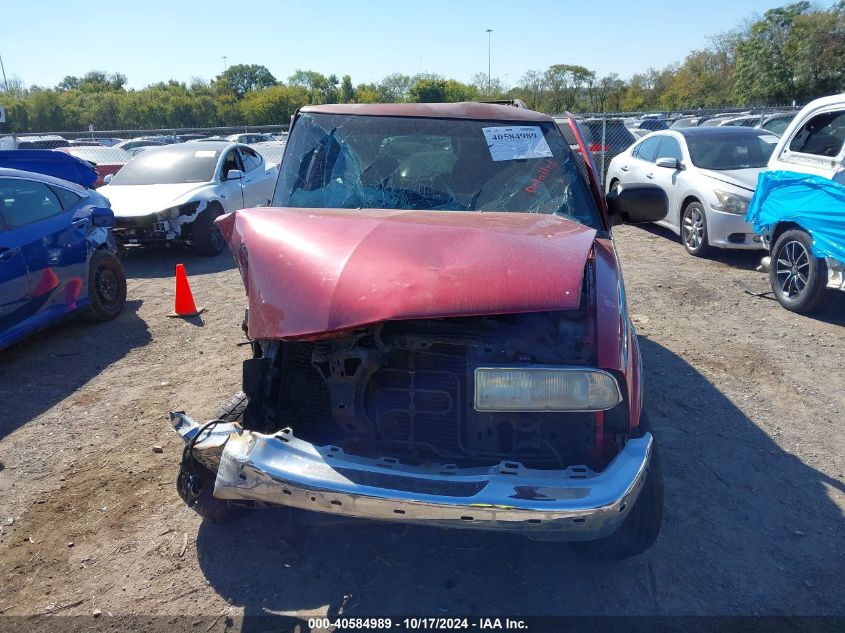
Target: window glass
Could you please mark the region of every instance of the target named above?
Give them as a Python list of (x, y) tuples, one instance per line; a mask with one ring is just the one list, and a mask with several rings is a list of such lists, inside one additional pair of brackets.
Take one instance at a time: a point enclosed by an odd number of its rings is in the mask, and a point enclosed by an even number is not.
[(61, 214), (63, 210), (60, 202), (55, 193), (45, 184), (31, 180), (7, 178), (0, 178), (0, 208), (2, 208), (3, 217), (8, 228), (13, 229)]
[(534, 138), (539, 148), (532, 157), (507, 156), (506, 150), (494, 154), (487, 139), (499, 129), (510, 130), (515, 126), (509, 122), (451, 119), (386, 117), (316, 114), (300, 115), (283, 161), (273, 203), (276, 207), (347, 208), (351, 213), (360, 208), (378, 208), (404, 210), (483, 211), (559, 214), (595, 228), (602, 228), (597, 209), (564, 138), (553, 123), (539, 122), (526, 126), (525, 134)]
[(698, 168), (717, 170), (729, 170), (766, 167), (778, 141), (777, 137), (764, 131), (758, 131), (736, 127), (734, 133), (695, 134), (687, 137), (687, 146), (692, 163)]
[(112, 179), (110, 185), (143, 185), (211, 182), (214, 172), (219, 156), (219, 150), (209, 149), (201, 144), (185, 144), (173, 147), (152, 148), (139, 154), (123, 166)]
[(661, 158), (672, 158), (679, 161), (683, 161), (682, 151), (679, 143), (675, 138), (668, 136), (664, 136), (658, 152), (655, 160)]
[(224, 179), (230, 170), (243, 170), (238, 154), (237, 150), (233, 149), (227, 153), (223, 162), (222, 172), (222, 176)]
[(814, 116), (802, 126), (792, 139), (789, 146), (790, 151), (829, 157), (837, 156), (842, 148), (845, 141), (845, 111), (833, 111)]
[(780, 118), (776, 118), (762, 125), (762, 128), (781, 136), (789, 125), (793, 117), (782, 117)]
[(245, 171), (249, 172), (260, 167), (262, 163), (262, 160), (259, 154), (255, 151), (249, 148), (241, 147), (240, 149), (245, 168)]
[(647, 139), (638, 145), (633, 152), (634, 157), (650, 162), (654, 162), (660, 143), (663, 137), (661, 136), (655, 136)]
[(77, 194), (61, 187), (51, 187), (52, 191), (55, 193), (59, 200), (63, 209), (67, 210), (76, 205), (82, 197)]

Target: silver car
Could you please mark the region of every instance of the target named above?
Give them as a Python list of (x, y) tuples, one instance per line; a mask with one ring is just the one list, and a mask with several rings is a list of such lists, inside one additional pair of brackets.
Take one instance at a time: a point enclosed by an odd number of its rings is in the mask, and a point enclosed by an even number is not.
[(769, 131), (742, 127), (726, 126), (722, 127), (698, 127), (656, 132), (645, 137), (612, 160), (605, 180), (608, 191), (627, 184), (657, 184), (666, 191), (669, 201), (668, 215), (658, 224), (668, 227), (681, 237), (684, 247), (692, 256), (704, 256), (712, 247), (736, 249), (764, 249), (762, 239), (744, 219), (748, 205), (756, 187), (758, 174), (766, 169), (767, 163), (779, 139)]

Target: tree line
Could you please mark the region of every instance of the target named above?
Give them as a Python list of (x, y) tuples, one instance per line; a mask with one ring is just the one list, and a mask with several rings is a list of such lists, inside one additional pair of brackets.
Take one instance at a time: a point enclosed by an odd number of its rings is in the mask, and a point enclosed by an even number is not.
[(529, 70), (512, 86), (503, 86), (500, 80), (478, 72), (468, 84), (428, 72), (412, 76), (394, 72), (378, 82), (354, 84), (350, 76), (325, 75), (312, 70), (298, 70), (285, 81), (277, 80), (265, 66), (257, 64), (235, 64), (209, 82), (198, 78), (188, 83), (172, 80), (130, 90), (123, 74), (92, 71), (80, 77), (66, 76), (56, 87), (28, 86), (15, 77), (0, 89), (0, 105), (6, 107), (9, 130), (18, 132), (86, 130), (90, 124), (99, 130), (174, 128), (285, 124), (297, 108), (305, 104), (395, 102), (446, 102), (521, 98), (532, 108), (546, 112), (608, 112), (713, 108), (730, 105), (783, 105), (845, 90), (845, 0), (839, 0), (826, 10), (802, 1), (769, 10), (763, 16), (733, 30), (711, 37), (709, 47), (691, 52), (682, 62), (640, 73), (624, 80), (614, 73), (602, 76), (586, 67), (574, 64), (553, 64), (545, 70)]

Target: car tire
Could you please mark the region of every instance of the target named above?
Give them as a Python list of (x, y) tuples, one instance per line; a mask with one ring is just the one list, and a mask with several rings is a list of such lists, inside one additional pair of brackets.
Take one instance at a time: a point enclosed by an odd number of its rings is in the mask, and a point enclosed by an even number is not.
[(231, 503), (213, 496), (214, 485), (216, 474), (195, 460), (189, 460), (183, 459), (176, 481), (177, 493), (187, 505), (203, 518), (217, 524), (225, 523), (245, 515), (249, 512), (249, 508)]
[(812, 254), (812, 237), (806, 232), (800, 229), (791, 229), (780, 235), (771, 251), (771, 261), (769, 273), (772, 290), (780, 304), (786, 309), (798, 313), (809, 313), (818, 306), (827, 283), (827, 267), (824, 259), (816, 257)]
[(685, 249), (691, 255), (697, 257), (702, 257), (708, 254), (711, 248), (708, 241), (708, 236), (706, 216), (703, 204), (697, 201), (693, 201), (686, 206), (683, 211), (681, 217), (680, 236)]
[[(248, 513), (248, 507), (231, 503), (213, 496), (214, 483), (217, 475), (194, 459), (186, 451), (176, 480), (177, 492), (186, 504), (197, 512), (202, 517), (214, 523), (224, 523)], [(224, 422), (240, 422), (248, 401), (246, 394), (239, 391), (219, 407), (215, 417)]]
[[(662, 524), (664, 505), (664, 487), (661, 460), (656, 441), (653, 442), (651, 458), (643, 487), (634, 505), (619, 528), (608, 536), (597, 540), (580, 543), (582, 550), (591, 558), (599, 560), (616, 560), (637, 556), (650, 548), (658, 537)], [(640, 427), (644, 432), (651, 429), (643, 413)]]
[(97, 322), (111, 320), (118, 316), (122, 310), (125, 303), (127, 291), (126, 277), (122, 266), (116, 255), (106, 250), (99, 249), (93, 253), (89, 262), (88, 283), (88, 298), (89, 304), (83, 316), (88, 320)]
[(207, 256), (216, 256), (220, 254), (226, 246), (225, 239), (215, 223), (215, 219), (224, 214), (222, 209), (217, 203), (212, 203), (203, 211), (199, 215), (193, 223), (191, 235), (194, 247), (198, 253)]
[(248, 402), (248, 396), (242, 391), (234, 395), (225, 403), (219, 408), (216, 414), (216, 418), (226, 422), (240, 422), (242, 418)]

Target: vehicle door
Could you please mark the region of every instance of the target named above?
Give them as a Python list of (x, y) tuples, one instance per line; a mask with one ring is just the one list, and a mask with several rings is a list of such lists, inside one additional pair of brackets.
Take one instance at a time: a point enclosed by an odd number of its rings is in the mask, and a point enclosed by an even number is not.
[(27, 302), (29, 293), (27, 268), (18, 237), (15, 232), (9, 229), (3, 219), (6, 194), (4, 185), (8, 179), (0, 179), (0, 346), (2, 346), (5, 332), (25, 319), (22, 309)]
[(843, 162), (845, 162), (845, 109), (840, 106), (812, 116), (794, 131), (782, 150), (779, 161), (786, 164), (782, 168), (815, 175), (845, 183), (843, 176)]
[(24, 317), (46, 322), (59, 315), (75, 309), (78, 301), (87, 290), (88, 272), (87, 266), (88, 256), (87, 234), (90, 222), (90, 213), (77, 215), (84, 207), (84, 198), (69, 190), (51, 186), (39, 181), (22, 178), (0, 179), (0, 189), (4, 192), (3, 218), (5, 226), (16, 235), (28, 271), (29, 289), (26, 305), (21, 308)]
[(619, 173), (621, 182), (628, 184), (636, 184), (651, 183), (651, 179), (647, 178), (646, 174), (654, 171), (654, 161), (661, 142), (661, 135), (647, 137), (636, 145), (630, 155), (624, 153), (620, 155)]
[(219, 186), (220, 197), (226, 213), (239, 209), (244, 208), (245, 202), (242, 184), (242, 179), (228, 179), (229, 172), (233, 170), (239, 170), (243, 178), (244, 168), (240, 155), (235, 147), (227, 150), (221, 160), (221, 164), (220, 173), (218, 177), (220, 185)]
[(679, 141), (671, 135), (659, 135), (661, 142), (655, 156), (655, 163), (650, 171), (646, 172), (646, 179), (664, 189), (668, 198), (668, 213), (664, 222), (676, 227), (679, 226), (679, 208), (680, 202), (679, 198), (682, 178), (684, 173), (680, 168), (659, 167), (656, 163), (659, 158), (668, 158), (676, 160), (681, 165), (684, 161), (683, 153)]
[(241, 146), (239, 148), (245, 172), (242, 183), (244, 199), (244, 204), (246, 208), (252, 207), (267, 206), (271, 200), (275, 183), (275, 175), (266, 171), (264, 160), (262, 156), (252, 148)]

